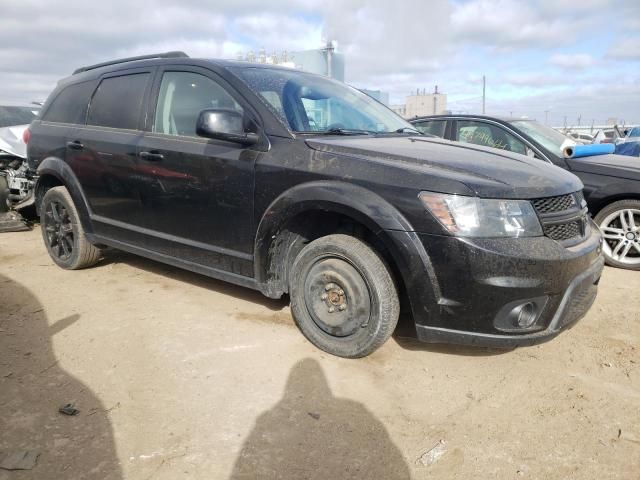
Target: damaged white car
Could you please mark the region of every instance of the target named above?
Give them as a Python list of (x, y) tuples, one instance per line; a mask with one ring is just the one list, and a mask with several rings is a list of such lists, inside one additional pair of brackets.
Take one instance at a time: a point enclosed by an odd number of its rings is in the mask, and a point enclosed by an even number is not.
[(26, 160), (26, 145), (23, 139), (23, 134), (32, 120), (36, 118), (39, 108), (35, 106), (0, 106), (0, 231), (17, 230), (25, 229), (25, 225), (17, 211), (33, 204), (33, 189), (35, 180), (29, 171)]

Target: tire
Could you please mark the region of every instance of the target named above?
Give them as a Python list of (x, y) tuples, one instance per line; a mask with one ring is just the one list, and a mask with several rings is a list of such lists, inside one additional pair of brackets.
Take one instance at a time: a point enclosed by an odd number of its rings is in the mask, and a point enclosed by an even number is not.
[(8, 183), (7, 182), (6, 177), (0, 175), (0, 213), (3, 213), (9, 211), (8, 197), (9, 193)]
[(400, 307), (397, 290), (391, 274), (383, 259), (363, 241), (347, 235), (335, 234), (316, 239), (301, 250), (293, 262), (289, 279), (289, 290), (293, 317), (301, 331), (310, 342), (327, 353), (346, 358), (357, 358), (367, 356), (378, 348), (391, 336), (398, 322)]
[(97, 263), (101, 257), (101, 251), (90, 243), (86, 238), (84, 230), (79, 220), (79, 216), (68, 190), (62, 186), (49, 189), (44, 196), (40, 208), (40, 220), (43, 238), (47, 250), (53, 261), (59, 266), (65, 269), (74, 270), (90, 267)]
[(640, 200), (621, 200), (606, 206), (593, 219), (603, 232), (604, 237), (603, 250), (606, 264), (614, 267), (633, 270), (640, 270)]

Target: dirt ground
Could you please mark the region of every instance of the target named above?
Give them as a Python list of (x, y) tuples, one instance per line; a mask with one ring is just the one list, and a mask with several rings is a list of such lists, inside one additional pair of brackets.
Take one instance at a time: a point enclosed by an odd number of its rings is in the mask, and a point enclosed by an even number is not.
[[(0, 469), (0, 480), (39, 479), (242, 479), (259, 478), (328, 479), (435, 479), (640, 479), (640, 273), (606, 268), (596, 305), (576, 327), (544, 345), (505, 352), (423, 344), (395, 337), (370, 357), (359, 360), (336, 359), (317, 350), (295, 328), (286, 302), (267, 300), (257, 293), (122, 253), (112, 252), (95, 268), (71, 273), (54, 266), (46, 254), (39, 231), (0, 234), (0, 453), (0, 457), (26, 450), (40, 452), (33, 470), (11, 471)], [(72, 417), (58, 413), (58, 407), (72, 402), (81, 413)]]

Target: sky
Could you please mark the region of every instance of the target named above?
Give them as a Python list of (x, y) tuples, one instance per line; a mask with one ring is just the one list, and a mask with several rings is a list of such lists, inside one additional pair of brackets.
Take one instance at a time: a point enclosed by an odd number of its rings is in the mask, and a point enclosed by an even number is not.
[(432, 91), (435, 85), (448, 96), (448, 108), (454, 112), (481, 113), (482, 75), (486, 76), (486, 114), (525, 116), (555, 125), (586, 125), (604, 123), (611, 117), (622, 123), (640, 123), (640, 0), (187, 0), (113, 0), (97, 2), (88, 0), (0, 0), (0, 103), (24, 103), (44, 100), (57, 82), (78, 67), (115, 58), (180, 49), (193, 57), (235, 58), (238, 53), (265, 48), (268, 53), (318, 48), (333, 39), (346, 58), (345, 82), (360, 88), (379, 89), (389, 92), (392, 103), (403, 103), (406, 95), (418, 88)]

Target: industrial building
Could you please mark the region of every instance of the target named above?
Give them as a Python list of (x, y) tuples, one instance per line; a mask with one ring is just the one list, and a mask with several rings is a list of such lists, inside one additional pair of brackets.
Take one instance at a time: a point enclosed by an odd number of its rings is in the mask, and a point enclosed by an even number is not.
[(434, 115), (447, 113), (447, 95), (438, 91), (438, 87), (436, 84), (433, 93), (426, 93), (426, 89), (418, 89), (413, 93), (407, 96), (405, 104), (390, 105), (390, 108), (399, 115), (408, 119), (426, 115)]
[(310, 50), (275, 53), (268, 55), (263, 47), (257, 54), (251, 50), (245, 54), (239, 53), (237, 57), (238, 60), (284, 66), (327, 76), (343, 82), (345, 78), (345, 63), (344, 54), (337, 51), (337, 43), (334, 41), (329, 41), (323, 48)]

